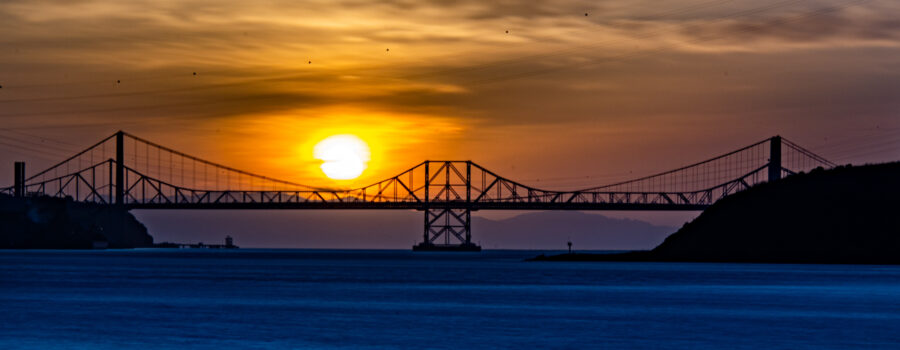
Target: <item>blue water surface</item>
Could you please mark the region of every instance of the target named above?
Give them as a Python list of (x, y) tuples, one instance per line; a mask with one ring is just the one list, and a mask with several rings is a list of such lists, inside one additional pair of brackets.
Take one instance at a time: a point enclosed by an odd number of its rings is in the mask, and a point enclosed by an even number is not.
[(541, 252), (517, 251), (487, 251), (480, 253), (415, 253), (407, 251), (291, 250), (208, 250), (149, 249), (93, 251), (0, 251), (0, 349), (139, 349), (424, 348), (447, 349), (498, 348), (747, 349), (900, 348), (900, 266), (676, 263), (565, 263), (521, 261)]

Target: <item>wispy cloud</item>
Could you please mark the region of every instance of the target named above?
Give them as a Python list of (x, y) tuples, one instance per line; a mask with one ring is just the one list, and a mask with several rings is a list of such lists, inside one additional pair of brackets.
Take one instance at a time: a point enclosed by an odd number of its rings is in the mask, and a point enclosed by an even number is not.
[[(515, 152), (539, 154), (535, 148), (558, 149), (559, 144), (586, 150), (586, 157), (646, 167), (607, 148), (634, 146), (644, 134), (686, 144), (703, 134), (713, 143), (727, 143), (738, 133), (753, 134), (752, 140), (773, 133), (798, 132), (816, 140), (820, 134), (838, 132), (852, 113), (877, 123), (896, 123), (900, 77), (896, 58), (900, 51), (900, 6), (892, 1), (769, 1), (755, 2), (683, 0), (657, 1), (304, 1), (245, 2), (241, 1), (10, 1), (0, 3), (0, 116), (9, 127), (85, 124), (100, 135), (126, 124), (131, 130), (179, 140), (165, 131), (175, 124), (188, 132), (220, 130), (220, 135), (254, 132), (267, 135), (261, 126), (240, 130), (253, 120), (289, 120), (308, 129), (328, 122), (315, 117), (360, 114), (353, 128), (383, 124), (412, 130), (400, 137), (416, 139), (415, 125), (441, 125), (441, 130), (456, 130), (426, 143), (444, 155), (470, 157), (470, 149), (498, 149), (484, 158), (534, 164), (545, 159), (509, 157)], [(549, 137), (542, 131), (570, 128), (612, 139), (594, 152), (594, 141), (549, 141), (539, 146), (533, 140)], [(718, 132), (740, 124), (744, 131)], [(225, 158), (236, 158), (239, 152), (232, 148)], [(399, 143), (391, 147), (423, 147)], [(559, 167), (575, 166), (560, 160)], [(828, 127), (811, 131), (809, 125)]]

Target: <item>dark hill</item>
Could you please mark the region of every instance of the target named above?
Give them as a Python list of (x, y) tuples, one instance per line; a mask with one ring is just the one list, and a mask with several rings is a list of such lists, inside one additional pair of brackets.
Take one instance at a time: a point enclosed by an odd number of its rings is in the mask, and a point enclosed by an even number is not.
[(111, 248), (131, 248), (152, 246), (153, 240), (146, 228), (124, 209), (87, 203), (76, 203), (69, 199), (41, 197), (16, 198), (6, 195), (0, 195), (0, 249), (92, 249), (96, 243)]
[(900, 162), (852, 167), (848, 166), (827, 170), (818, 169), (806, 174), (797, 174), (775, 182), (762, 184), (722, 199), (666, 239), (662, 244), (650, 251), (603, 255), (576, 254), (540, 258), (536, 260), (675, 261), (767, 262), (794, 263), (843, 263), (900, 264)]

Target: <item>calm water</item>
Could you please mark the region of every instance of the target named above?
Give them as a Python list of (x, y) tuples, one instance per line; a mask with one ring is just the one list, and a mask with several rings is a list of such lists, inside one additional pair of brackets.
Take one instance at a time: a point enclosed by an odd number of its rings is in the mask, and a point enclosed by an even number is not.
[(134, 251), (0, 251), (0, 348), (141, 348), (429, 348), (720, 348), (743, 349), (778, 348), (900, 348), (900, 266), (719, 264), (627, 263), (521, 263), (535, 252), (489, 251), (482, 253), (414, 253), (406, 251), (333, 251), (265, 250), (212, 251), (182, 250), (138, 250)]

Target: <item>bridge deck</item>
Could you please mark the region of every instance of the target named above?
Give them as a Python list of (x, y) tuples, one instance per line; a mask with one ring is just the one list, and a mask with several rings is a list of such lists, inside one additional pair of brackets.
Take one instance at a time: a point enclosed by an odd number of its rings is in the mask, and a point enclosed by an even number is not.
[(232, 209), (267, 210), (276, 209), (321, 210), (343, 209), (358, 210), (414, 210), (423, 211), (429, 209), (466, 209), (474, 211), (483, 210), (570, 210), (591, 211), (595, 210), (616, 211), (702, 211), (710, 205), (700, 204), (646, 204), (624, 203), (475, 203), (467, 205), (463, 203), (433, 203), (426, 205), (419, 203), (393, 203), (389, 202), (383, 203), (352, 202), (348, 203), (304, 203), (299, 203), (137, 203), (124, 205), (128, 209)]

